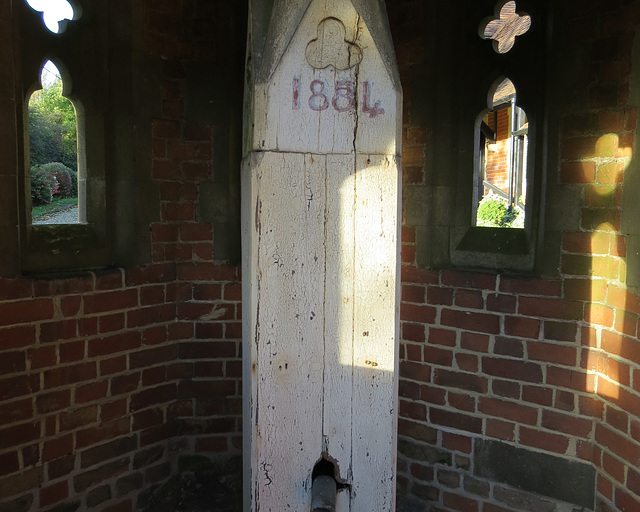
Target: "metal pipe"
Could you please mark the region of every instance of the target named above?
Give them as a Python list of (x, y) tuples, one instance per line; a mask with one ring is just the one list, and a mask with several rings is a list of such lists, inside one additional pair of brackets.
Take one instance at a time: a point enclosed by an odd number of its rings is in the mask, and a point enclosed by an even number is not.
[(320, 475), (313, 479), (311, 495), (311, 512), (335, 512), (336, 508), (337, 483), (334, 477), (327, 475)]

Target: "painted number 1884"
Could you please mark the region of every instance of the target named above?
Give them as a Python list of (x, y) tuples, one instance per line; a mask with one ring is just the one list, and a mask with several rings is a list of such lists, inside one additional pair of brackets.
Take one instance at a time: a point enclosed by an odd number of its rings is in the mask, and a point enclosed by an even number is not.
[[(347, 112), (356, 108), (356, 95), (354, 81), (336, 81), (333, 92), (330, 90), (326, 82), (321, 79), (314, 79), (309, 86), (310, 95), (307, 102), (310, 109), (320, 112), (326, 110), (331, 106), (338, 112)], [(366, 81), (362, 83), (363, 87), (362, 102), (362, 111), (371, 118), (374, 118), (385, 113), (380, 100), (371, 105), (370, 93), (372, 88), (370, 82)], [(301, 107), (301, 101), (302, 85), (300, 77), (294, 77), (292, 85), (292, 110), (299, 110)]]

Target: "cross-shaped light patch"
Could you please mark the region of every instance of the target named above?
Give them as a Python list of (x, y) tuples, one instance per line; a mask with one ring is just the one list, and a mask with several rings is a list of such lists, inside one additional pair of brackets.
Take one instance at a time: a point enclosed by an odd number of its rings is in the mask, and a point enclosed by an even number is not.
[(514, 45), (516, 37), (525, 34), (529, 29), (531, 25), (531, 17), (525, 13), (521, 15), (516, 12), (516, 1), (509, 1), (504, 4), (500, 10), (498, 18), (492, 17), (487, 18), (480, 24), (480, 33), (482, 38), (493, 40), (494, 47), (498, 53), (503, 54), (508, 52)]

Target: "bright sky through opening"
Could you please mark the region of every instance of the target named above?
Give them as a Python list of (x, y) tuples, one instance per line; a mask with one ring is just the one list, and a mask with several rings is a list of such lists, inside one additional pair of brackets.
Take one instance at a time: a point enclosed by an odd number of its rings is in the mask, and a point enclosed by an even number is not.
[(26, 0), (32, 9), (43, 13), (43, 19), (45, 24), (50, 31), (56, 33), (59, 31), (58, 22), (65, 19), (72, 20), (74, 15), (73, 9), (67, 0)]

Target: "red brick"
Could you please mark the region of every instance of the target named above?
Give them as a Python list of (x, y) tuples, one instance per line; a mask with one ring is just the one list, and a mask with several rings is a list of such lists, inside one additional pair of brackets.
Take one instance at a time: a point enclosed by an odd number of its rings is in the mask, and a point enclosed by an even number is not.
[(572, 416), (549, 410), (543, 410), (542, 415), (542, 420), (541, 425), (547, 429), (568, 434), (576, 437), (589, 438), (593, 431), (594, 423), (591, 419)]
[[(128, 286), (139, 286), (147, 284), (154, 284), (164, 282), (169, 282), (175, 280), (175, 270), (173, 264), (154, 264), (144, 267), (137, 267), (126, 270), (125, 281)], [(157, 229), (162, 230), (168, 230), (172, 233), (177, 233), (178, 227), (171, 225), (159, 225), (153, 224), (152, 233)], [(173, 239), (164, 241), (174, 241), (178, 239)]]
[(465, 412), (469, 412), (473, 413), (476, 409), (476, 398), (466, 393), (457, 393), (450, 391), (447, 394), (448, 404), (451, 409), (453, 409)]
[(491, 387), (493, 394), (502, 397), (518, 400), (521, 394), (521, 387), (519, 383), (513, 381), (494, 379), (492, 381)]
[(640, 363), (640, 341), (636, 338), (632, 338), (616, 333), (603, 330), (602, 335), (602, 349), (609, 354), (620, 357), (636, 364)]
[(488, 382), (486, 378), (473, 374), (466, 373), (441, 369), (437, 369), (434, 373), (433, 383), (440, 386), (459, 389), (477, 393), (486, 394), (488, 387)]
[(168, 341), (167, 330), (167, 326), (162, 325), (144, 329), (141, 333), (142, 335), (142, 345), (157, 345)]
[(604, 405), (601, 400), (595, 398), (589, 397), (580, 396), (578, 399), (578, 410), (580, 414), (598, 419), (602, 419), (604, 412)]
[(529, 360), (546, 362), (568, 366), (572, 366), (576, 365), (578, 359), (577, 354), (577, 350), (575, 347), (537, 341), (527, 341), (527, 352)]
[(443, 502), (446, 507), (451, 510), (462, 512), (478, 512), (479, 508), (479, 504), (476, 500), (458, 495), (453, 493), (445, 492), (443, 495)]
[[(135, 411), (152, 406), (157, 404), (169, 402), (177, 397), (177, 388), (176, 384), (166, 384), (161, 386), (151, 388), (140, 391), (134, 394), (131, 398), (131, 410)], [(209, 387), (210, 391), (213, 387), (211, 382), (203, 382)], [(214, 396), (213, 392), (210, 396)]]
[(404, 283), (411, 283), (427, 285), (428, 284), (438, 284), (438, 272), (423, 270), (411, 265), (402, 265), (401, 270), (401, 281)]
[(471, 454), (472, 445), (472, 441), (470, 437), (462, 435), (451, 433), (443, 432), (442, 436), (442, 442), (443, 448), (456, 451), (467, 454)]
[(455, 305), (463, 308), (480, 309), (484, 309), (484, 301), (481, 290), (474, 290), (458, 289), (455, 293)]
[(595, 181), (596, 169), (595, 163), (590, 161), (586, 161), (582, 162), (562, 162), (561, 167), (560, 178), (562, 183), (572, 184), (585, 183), (592, 183)]
[(620, 488), (616, 488), (615, 495), (615, 502), (616, 506), (620, 512), (633, 512), (637, 511), (640, 502), (638, 499), (631, 496)]
[(127, 417), (113, 421), (102, 423), (98, 426), (93, 426), (83, 430), (76, 431), (76, 450), (98, 444), (124, 435), (130, 433), (130, 419)]
[(549, 280), (535, 278), (525, 279), (509, 278), (501, 277), (499, 290), (502, 292), (523, 295), (531, 295), (553, 297), (559, 297), (561, 293), (561, 281)]
[(144, 387), (159, 384), (166, 381), (166, 368), (163, 366), (159, 366), (147, 369), (142, 371), (142, 384)]
[(512, 380), (529, 382), (534, 383), (542, 383), (542, 371), (540, 365), (525, 361), (509, 360), (501, 358), (482, 357), (482, 371), (487, 374)]
[(44, 384), (45, 388), (53, 388), (61, 386), (95, 379), (97, 375), (96, 366), (96, 362), (91, 362), (67, 366), (59, 367), (54, 369), (48, 370), (44, 372)]
[(122, 311), (111, 315), (103, 315), (99, 318), (98, 323), (98, 329), (100, 333), (108, 333), (122, 330), (125, 326), (125, 315)]
[(578, 391), (593, 391), (595, 388), (595, 379), (593, 375), (589, 375), (584, 371), (577, 369), (572, 369), (553, 366), (550, 366), (547, 371), (546, 383), (550, 385)]
[(19, 459), (17, 450), (6, 453), (0, 455), (0, 476), (4, 476), (18, 471), (20, 467)]
[(0, 352), (7, 350), (11, 350), (16, 348), (20, 348), (35, 344), (36, 340), (36, 331), (35, 326), (15, 326), (17, 327), (0, 328)]
[(485, 290), (494, 290), (496, 286), (496, 276), (492, 274), (483, 274), (479, 273), (444, 270), (442, 273), (442, 284), (446, 286), (450, 286), (458, 288), (473, 288)]
[(75, 391), (75, 403), (79, 404), (99, 400), (106, 397), (108, 392), (109, 381), (105, 380), (104, 381), (92, 382), (92, 383), (77, 387)]
[(3, 401), (19, 397), (26, 395), (30, 395), (35, 392), (39, 391), (40, 387), (39, 375), (27, 375), (13, 376), (1, 379), (0, 380), (0, 401)]
[(629, 430), (630, 423), (629, 418), (629, 414), (625, 411), (623, 411), (607, 405), (606, 410), (606, 423), (611, 427), (615, 428), (623, 433), (628, 434), (630, 429)]
[(402, 228), (402, 242), (405, 243), (414, 243), (415, 241), (415, 229), (413, 226), (403, 225)]
[(210, 301), (216, 301), (222, 299), (222, 285), (218, 283), (196, 283), (193, 287), (193, 297), (195, 300)]
[(10, 449), (14, 449), (21, 445), (25, 445), (40, 439), (41, 433), (41, 422), (32, 421), (27, 423), (15, 424), (10, 427), (0, 430), (0, 451), (4, 451)]
[(19, 352), (5, 352), (0, 357), (0, 375), (14, 374), (24, 372), (26, 369), (26, 359), (24, 350)]
[(478, 358), (476, 355), (460, 353), (455, 354), (455, 359), (458, 366), (462, 371), (473, 372), (478, 372), (479, 362)]
[(583, 316), (583, 306), (581, 302), (558, 299), (525, 297), (519, 297), (519, 303), (518, 312), (524, 315), (536, 317), (570, 320), (581, 320)]
[(431, 372), (430, 368), (426, 365), (422, 364), (418, 364), (402, 361), (400, 364), (400, 378), (415, 380), (422, 382), (429, 382), (431, 378)]
[(424, 347), (424, 352), (423, 361), (434, 365), (445, 366), (449, 367), (452, 366), (453, 360), (453, 352), (449, 350), (431, 346), (432, 345), (428, 345)]
[(0, 278), (0, 301), (23, 299), (32, 297), (33, 292), (31, 280), (22, 278)]
[(425, 404), (407, 400), (400, 400), (399, 407), (399, 413), (402, 418), (414, 419), (416, 420), (423, 421), (425, 418), (427, 409)]
[(634, 466), (638, 466), (640, 462), (640, 445), (630, 440), (600, 423), (597, 423), (595, 431), (595, 441), (601, 446), (615, 455), (627, 461)]
[(487, 296), (487, 310), (490, 311), (505, 313), (514, 313), (516, 310), (517, 301), (515, 296), (503, 294), (496, 293), (492, 293)]
[(32, 417), (34, 412), (33, 407), (33, 398), (25, 398), (16, 401), (5, 403), (0, 406), (0, 424), (5, 425), (29, 419)]
[[(401, 290), (401, 298), (402, 302), (409, 302), (422, 304), (425, 302), (426, 290), (424, 286), (418, 285), (407, 284), (403, 284)], [(226, 286), (225, 291), (226, 293)]]
[(486, 418), (486, 427), (485, 434), (490, 437), (507, 441), (515, 441), (515, 424), (510, 422), (492, 418)]
[(436, 309), (433, 307), (425, 305), (421, 305), (402, 303), (400, 308), (401, 318), (402, 321), (418, 322), (423, 323), (430, 324), (434, 323), (436, 315)]
[(427, 286), (427, 303), (433, 305), (453, 305), (454, 288), (447, 288), (436, 286)]
[(553, 402), (553, 390), (549, 388), (534, 386), (528, 386), (524, 385), (522, 389), (522, 397), (523, 401), (537, 404), (545, 406), (551, 406)]
[(569, 444), (569, 440), (567, 437), (555, 434), (540, 431), (525, 427), (520, 428), (519, 440), (521, 444), (560, 454), (566, 454)]
[(43, 414), (61, 410), (70, 406), (71, 394), (69, 389), (42, 394), (36, 397), (36, 409), (38, 413)]
[(162, 408), (151, 408), (134, 414), (133, 419), (133, 431), (141, 430), (159, 426), (164, 423), (164, 414)]
[(27, 324), (52, 319), (54, 314), (53, 301), (50, 299), (30, 299), (4, 303), (0, 303), (0, 326), (6, 326), (20, 324)]
[(536, 409), (513, 401), (498, 400), (498, 399), (486, 397), (479, 397), (478, 410), (483, 413), (500, 419), (513, 421), (519, 423), (534, 425), (537, 421), (538, 413)]
[(90, 340), (88, 348), (88, 356), (91, 357), (102, 356), (122, 352), (129, 351), (140, 347), (141, 343), (140, 333), (136, 331), (132, 331)]
[(613, 327), (614, 314), (612, 309), (610, 307), (599, 304), (587, 304), (585, 307), (584, 319), (587, 322), (605, 327)]
[(500, 330), (500, 318), (496, 315), (448, 309), (444, 309), (441, 313), (441, 324), (460, 329), (466, 329), (471, 331), (482, 332), (490, 334), (498, 334)]
[(428, 342), (431, 344), (441, 345), (450, 347), (454, 347), (456, 344), (456, 332), (452, 330), (429, 327), (428, 332)]
[(55, 439), (51, 439), (44, 442), (42, 457), (43, 462), (48, 462), (70, 454), (73, 452), (73, 435), (71, 433)]
[(100, 405), (100, 417), (101, 421), (106, 422), (122, 418), (127, 414), (127, 398)]
[(97, 293), (94, 295), (85, 296), (84, 301), (84, 310), (85, 314), (93, 314), (132, 308), (138, 306), (138, 292), (134, 289), (113, 291)]
[(127, 366), (127, 357), (124, 355), (120, 355), (115, 357), (106, 359), (102, 359), (99, 363), (100, 367), (100, 376), (106, 376), (125, 371)]
[(81, 427), (83, 427), (96, 422), (98, 418), (98, 405), (91, 405), (93, 406), (84, 407), (73, 410), (63, 412), (59, 417), (60, 431), (65, 432), (63, 431), (75, 430)]
[(469, 415), (431, 407), (429, 409), (429, 419), (432, 424), (439, 425), (478, 434), (482, 432), (482, 420), (481, 418)]
[(502, 355), (519, 358), (519, 359), (523, 358), (524, 354), (524, 347), (522, 341), (514, 338), (510, 338), (501, 336), (497, 336), (494, 343), (494, 354), (498, 355)]
[(57, 364), (57, 358), (56, 347), (52, 345), (32, 349), (28, 351), (28, 358), (31, 364), (31, 369), (38, 369), (50, 366), (53, 366)]
[(473, 351), (481, 353), (486, 353), (488, 352), (490, 337), (486, 335), (466, 332), (461, 333), (461, 347), (464, 349)]

